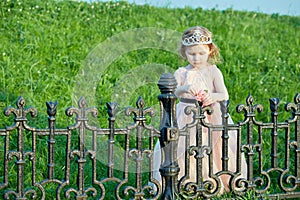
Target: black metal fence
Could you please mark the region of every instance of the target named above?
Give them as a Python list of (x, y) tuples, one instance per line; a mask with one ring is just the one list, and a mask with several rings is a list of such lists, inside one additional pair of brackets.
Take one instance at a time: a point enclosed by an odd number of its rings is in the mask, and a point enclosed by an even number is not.
[[(16, 107), (7, 107), (4, 112), (7, 117), (13, 115), (14, 121), (13, 125), (0, 129), (0, 194), (2, 199), (78, 199), (187, 199), (220, 197), (220, 176), (227, 173), (230, 177), (230, 197), (244, 198), (248, 195), (252, 197), (263, 198), (296, 198), (300, 196), (300, 95), (296, 94), (293, 103), (286, 104), (285, 109), (291, 112), (291, 118), (283, 122), (278, 121), (278, 113), (279, 98), (270, 99), (271, 122), (262, 122), (257, 120), (255, 112), (261, 112), (263, 106), (254, 103), (251, 95), (246, 100), (246, 105), (237, 105), (237, 112), (244, 112), (244, 120), (235, 124), (228, 123), (228, 102), (222, 102), (223, 125), (212, 125), (204, 122), (205, 114), (211, 112), (208, 108), (203, 108), (199, 105), (189, 110), (194, 116), (195, 121), (183, 130), (178, 130), (175, 112), (177, 97), (173, 94), (177, 83), (171, 74), (163, 74), (158, 83), (161, 93), (158, 98), (160, 103), (160, 128), (153, 127), (147, 121), (153, 114), (153, 110), (145, 107), (145, 103), (142, 98), (137, 99), (136, 108), (127, 108), (125, 112), (129, 117), (133, 115), (133, 123), (123, 128), (115, 128), (117, 103), (107, 103), (108, 117), (108, 128), (102, 128), (92, 124), (89, 118), (98, 116), (97, 108), (87, 107), (84, 98), (79, 99), (77, 108), (71, 107), (66, 110), (66, 114), (71, 117), (75, 114), (75, 123), (67, 128), (55, 128), (57, 102), (47, 102), (48, 128), (38, 128), (28, 125), (28, 113), (33, 118), (37, 116), (37, 109), (25, 107), (25, 100), (21, 97), (17, 100)], [(204, 180), (201, 172), (203, 153), (211, 157), (210, 147), (204, 147), (199, 139), (203, 125), (209, 130), (222, 131), (222, 153), (223, 171), (209, 174), (214, 181)], [(197, 126), (197, 138), (190, 138), (198, 141), (196, 146), (186, 146), (189, 153), (193, 147), (194, 153), (188, 154), (186, 159), (196, 159), (197, 177), (195, 182), (184, 182), (186, 174), (182, 177), (178, 177), (179, 168), (176, 157), (179, 136), (186, 136), (187, 130)], [(238, 152), (237, 162), (240, 163), (240, 155), (244, 152), (247, 163), (247, 177), (240, 178), (241, 170), (238, 163), (235, 172), (228, 170), (228, 134), (230, 130), (235, 130), (239, 138), (237, 142)], [(163, 180), (162, 184), (153, 178), (152, 168), (154, 144), (158, 138), (162, 148), (163, 157), (160, 170)], [(242, 139), (242, 134), (247, 136), (245, 140)]]

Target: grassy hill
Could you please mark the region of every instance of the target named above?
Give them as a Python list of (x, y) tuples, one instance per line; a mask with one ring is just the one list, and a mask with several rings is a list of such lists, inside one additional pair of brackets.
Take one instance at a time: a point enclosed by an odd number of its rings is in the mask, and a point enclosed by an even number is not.
[[(147, 105), (158, 104), (157, 99), (159, 91), (156, 85), (160, 75), (166, 71), (172, 72), (178, 67), (187, 64), (177, 56), (177, 46), (181, 32), (190, 26), (201, 25), (207, 27), (214, 33), (215, 41), (220, 48), (224, 61), (218, 65), (223, 72), (230, 96), (231, 102), (230, 110), (234, 110), (237, 104), (245, 103), (245, 98), (250, 94), (254, 95), (255, 103), (261, 103), (268, 109), (268, 99), (272, 97), (280, 97), (282, 103), (293, 101), (293, 97), (300, 89), (299, 85), (300, 75), (300, 17), (261, 14), (228, 10), (221, 11), (185, 8), (181, 9), (158, 8), (146, 5), (142, 6), (121, 2), (99, 2), (91, 3), (71, 1), (35, 0), (24, 1), (18, 0), (5, 0), (0, 3), (1, 28), (0, 35), (0, 99), (3, 107), (13, 104), (19, 95), (23, 95), (28, 105), (37, 107), (40, 113), (45, 113), (45, 101), (51, 101), (58, 100), (59, 119), (63, 120), (65, 108), (75, 104), (79, 97), (73, 94), (81, 90), (92, 95), (93, 100), (100, 109), (109, 101), (124, 101), (120, 104), (133, 105), (135, 101), (140, 95), (144, 97)], [(152, 34), (156, 31), (165, 34), (157, 38)], [(86, 63), (95, 63), (93, 68), (85, 67)], [(238, 116), (233, 112), (234, 119), (239, 120)], [(153, 42), (153, 44), (143, 42)]]

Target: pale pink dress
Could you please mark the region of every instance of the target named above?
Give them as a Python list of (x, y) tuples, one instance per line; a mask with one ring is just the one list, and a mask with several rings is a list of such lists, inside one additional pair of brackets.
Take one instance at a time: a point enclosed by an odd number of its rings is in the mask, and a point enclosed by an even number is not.
[[(189, 84), (193, 84), (200, 89), (206, 90), (210, 93), (219, 93), (220, 97), (224, 96), (224, 98), (228, 97), (228, 94), (221, 71), (214, 64), (200, 69), (190, 69), (190, 67), (180, 67), (174, 73), (178, 86)], [(212, 134), (212, 142), (213, 164), (213, 172), (216, 173), (222, 170), (222, 144), (221, 131), (214, 131)], [(236, 162), (237, 140), (236, 132), (230, 130), (229, 135), (229, 147), (228, 151), (229, 159), (228, 166), (230, 171), (235, 172), (236, 168)], [(195, 106), (195, 104), (179, 102), (177, 105), (176, 115), (179, 129), (181, 129), (187, 124), (193, 122), (193, 113), (187, 116), (184, 111), (187, 106)], [(180, 171), (178, 176), (179, 180), (185, 173), (185, 153), (186, 149), (184, 136), (179, 137), (177, 155)], [(206, 121), (212, 124), (222, 124), (222, 119), (221, 115), (220, 104), (217, 102), (212, 105), (213, 113), (212, 115), (206, 115)], [(160, 146), (159, 142), (155, 145), (154, 158), (154, 178), (161, 181), (161, 177), (159, 171), (161, 155), (160, 154)], [(196, 160), (193, 155), (190, 158), (190, 177), (187, 181), (196, 182)], [(203, 179), (209, 179), (208, 172), (208, 156), (205, 154), (203, 161)], [(190, 133), (190, 146), (196, 145), (196, 135), (195, 128), (193, 128)], [(208, 133), (206, 128), (203, 128), (203, 135), (202, 139), (203, 145), (208, 145)], [(242, 176), (246, 178), (246, 162), (244, 156), (242, 156)], [(220, 176), (223, 185), (227, 190), (229, 176)], [(192, 99), (196, 98), (189, 93), (185, 93), (180, 97)], [(233, 123), (230, 116), (228, 123)], [(221, 100), (227, 100), (226, 98)]]

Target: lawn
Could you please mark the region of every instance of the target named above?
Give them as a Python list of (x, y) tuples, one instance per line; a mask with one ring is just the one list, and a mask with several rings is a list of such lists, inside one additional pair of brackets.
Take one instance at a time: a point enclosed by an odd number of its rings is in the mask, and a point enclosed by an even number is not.
[[(178, 67), (187, 64), (177, 55), (177, 48), (181, 32), (190, 26), (199, 25), (207, 27), (214, 33), (215, 41), (221, 51), (223, 62), (218, 65), (223, 73), (230, 96), (232, 111), (237, 104), (244, 103), (247, 96), (252, 93), (256, 102), (262, 104), (268, 109), (268, 98), (279, 97), (282, 103), (293, 101), (293, 97), (299, 90), (300, 71), (299, 54), (299, 30), (300, 22), (299, 17), (260, 14), (252, 12), (240, 12), (232, 10), (218, 11), (186, 8), (180, 9), (157, 8), (149, 6), (140, 6), (124, 2), (92, 3), (69, 1), (31, 1), (6, 0), (1, 2), (1, 16), (0, 71), (1, 83), (0, 100), (3, 108), (14, 103), (19, 95), (26, 99), (27, 105), (34, 106), (41, 112), (45, 107), (45, 101), (55, 100), (59, 101), (58, 114), (63, 115), (65, 108), (71, 105), (76, 105), (80, 95), (79, 89), (89, 90), (82, 94), (95, 94), (88, 101), (98, 102), (90, 106), (101, 106), (106, 102), (120, 100), (120, 92), (127, 93), (123, 104), (132, 104), (140, 95), (144, 97), (148, 105), (156, 105), (159, 92), (156, 84), (161, 74), (165, 71), (172, 72)], [(93, 70), (86, 65), (92, 61), (95, 65)], [(233, 113), (233, 119), (238, 120), (237, 116)]]

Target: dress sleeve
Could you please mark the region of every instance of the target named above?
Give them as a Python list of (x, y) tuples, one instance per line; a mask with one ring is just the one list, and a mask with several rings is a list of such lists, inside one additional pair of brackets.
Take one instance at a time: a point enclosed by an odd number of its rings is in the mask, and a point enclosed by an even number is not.
[(182, 67), (178, 68), (174, 73), (174, 76), (177, 82), (177, 87), (180, 86), (182, 86), (183, 85), (184, 77), (183, 78), (184, 74), (184, 70), (186, 70)]
[(177, 86), (175, 91), (174, 93), (177, 97), (181, 96), (182, 97), (187, 91), (186, 92), (185, 80), (186, 72), (186, 68), (182, 67), (178, 68), (174, 73), (174, 76), (177, 82)]
[(219, 68), (218, 69), (215, 65), (212, 75), (213, 75), (213, 80), (214, 90), (212, 96), (213, 94), (214, 98), (218, 100), (218, 101), (227, 100), (229, 99), (229, 97), (227, 89), (225, 85), (224, 80), (222, 73)]

